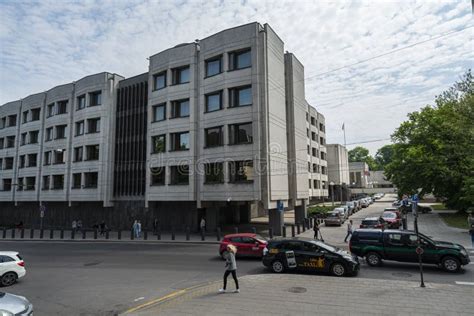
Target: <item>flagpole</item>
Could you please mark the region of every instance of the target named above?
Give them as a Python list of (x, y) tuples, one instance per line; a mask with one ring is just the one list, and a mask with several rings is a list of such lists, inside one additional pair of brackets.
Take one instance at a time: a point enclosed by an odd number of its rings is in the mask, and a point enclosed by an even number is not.
[(343, 127), (344, 139), (344, 147), (346, 147), (347, 149), (346, 140), (345, 125), (345, 123), (343, 123)]

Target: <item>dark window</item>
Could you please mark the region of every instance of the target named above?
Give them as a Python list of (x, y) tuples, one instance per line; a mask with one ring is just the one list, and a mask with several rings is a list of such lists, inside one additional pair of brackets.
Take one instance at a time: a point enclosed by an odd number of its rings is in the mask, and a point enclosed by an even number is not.
[(318, 156), (317, 153), (317, 149), (316, 148), (312, 148), (312, 156), (317, 157)]
[(25, 190), (35, 190), (36, 178), (37, 177), (26, 177), (25, 179), (26, 181)]
[(320, 157), (322, 160), (326, 160), (326, 153), (324, 152), (320, 152)]
[(188, 66), (184, 66), (186, 67), (181, 67), (173, 69), (172, 70), (172, 84), (174, 85), (179, 84), (188, 83), (190, 79), (190, 67)]
[(170, 184), (174, 185), (181, 184), (189, 184), (189, 166), (187, 165), (182, 165), (178, 166), (171, 166), (170, 168), (171, 176), (170, 180), (171, 180)]
[(311, 117), (311, 125), (316, 126), (316, 121), (315, 117)]
[(253, 161), (232, 161), (229, 163), (230, 181), (231, 182), (253, 182), (254, 176), (254, 174)]
[(319, 173), (319, 165), (315, 164), (313, 164), (313, 168), (311, 169), (313, 169), (313, 173)]
[(77, 162), (84, 160), (83, 159), (83, 148), (82, 146), (80, 147), (75, 147), (74, 150), (74, 160), (72, 161)]
[(315, 132), (311, 132), (311, 138), (313, 141), (317, 141), (316, 134)]
[(11, 148), (15, 147), (15, 136), (7, 136), (6, 139), (6, 148)]
[(223, 183), (224, 181), (224, 174), (223, 163), (207, 163), (209, 164), (205, 164), (205, 183), (209, 184), (216, 183)]
[(325, 145), (325, 142), (323, 137), (320, 137), (320, 143), (321, 145)]
[(153, 186), (165, 185), (165, 177), (166, 173), (165, 171), (165, 167), (155, 167), (150, 169), (150, 173), (151, 177), (150, 185)]
[(302, 251), (303, 249), (303, 247), (302, 242), (296, 241), (288, 241), (284, 243), (283, 248), (286, 250), (298, 251)]
[(160, 73), (153, 76), (154, 82), (154, 90), (158, 90), (166, 87), (167, 85), (166, 75), (166, 71), (164, 71)]
[(222, 108), (222, 91), (218, 91), (220, 92), (205, 95), (205, 100), (206, 112), (211, 112), (219, 110), (223, 109)]
[(246, 50), (242, 50), (234, 52), (229, 53), (229, 70), (234, 70), (241, 69), (249, 67), (251, 67), (251, 50), (249, 49), (244, 49)]
[(47, 117), (50, 117), (54, 115), (54, 105), (56, 104), (52, 103), (50, 104), (48, 104), (47, 107)]
[(101, 100), (101, 96), (102, 94), (99, 90), (98, 92), (94, 92), (89, 94), (90, 100), (89, 106), (98, 106), (102, 104)]
[(66, 126), (68, 125), (59, 125), (57, 126), (56, 127), (56, 139), (62, 139), (66, 138)]
[(17, 191), (23, 191), (24, 187), (24, 183), (23, 180), (24, 182), (23, 178), (18, 178)]
[(185, 99), (187, 100), (182, 100), (172, 101), (171, 106), (171, 118), (185, 117), (189, 116), (189, 99)]
[(0, 129), (2, 129), (6, 127), (6, 117), (2, 117), (0, 120)]
[(253, 142), (253, 140), (252, 123), (246, 123), (242, 124), (237, 124), (229, 125), (229, 144), (233, 145), (238, 144), (249, 144)]
[(321, 166), (321, 172), (323, 175), (327, 175), (327, 167), (323, 166)]
[(156, 122), (161, 121), (166, 119), (166, 103), (164, 103), (154, 106), (153, 107), (153, 122)]
[(62, 101), (59, 101), (57, 104), (57, 114), (63, 114), (67, 113), (67, 109), (68, 101), (66, 100)]
[(35, 108), (37, 109), (32, 109), (31, 112), (32, 112), (32, 116), (31, 121), (36, 121), (40, 120), (40, 115), (41, 109), (39, 108)]
[(402, 239), (402, 235), (400, 234), (388, 234), (388, 240), (389, 244), (393, 245), (402, 246), (403, 244)]
[(73, 175), (72, 188), (75, 189), (81, 188), (82, 182), (82, 174), (80, 173), (74, 173)]
[(17, 125), (17, 115), (10, 115), (8, 116), (7, 127), (12, 127)]
[(5, 157), (5, 163), (4, 170), (8, 170), (13, 169), (14, 159), (13, 157)]
[(51, 163), (51, 151), (46, 151), (48, 152), (44, 152), (44, 160), (43, 164), (46, 165), (50, 165)]
[(170, 150), (172, 151), (187, 150), (190, 148), (189, 137), (189, 132), (182, 132), (180, 133), (174, 133), (170, 134), (171, 140), (171, 146)]
[(24, 168), (25, 166), (26, 157), (25, 155), (21, 155), (20, 157), (19, 155), (19, 163), (18, 168)]
[(3, 166), (3, 158), (0, 158), (0, 170), (2, 170)]
[(308, 182), (309, 181), (308, 183), (309, 185), (310, 190), (312, 186), (311, 184), (311, 180), (309, 178)]
[(3, 191), (11, 191), (12, 187), (12, 179), (3, 179)]
[(222, 56), (217, 56), (219, 57), (214, 57), (205, 61), (206, 73), (206, 77), (208, 77), (216, 75), (222, 72)]
[(65, 162), (64, 159), (65, 158), (64, 154), (65, 150), (60, 149), (56, 149), (55, 151), (54, 149), (54, 164), (63, 164)]
[(85, 188), (97, 188), (98, 186), (98, 173), (96, 172), (86, 172), (85, 174), (84, 172), (85, 182)]
[(248, 106), (252, 105), (252, 91), (251, 86), (247, 86), (243, 87), (233, 88), (229, 89), (229, 107), (233, 107)]
[(325, 132), (325, 127), (323, 123), (320, 123), (319, 126), (320, 131)]
[(205, 129), (205, 147), (211, 147), (222, 146), (223, 144), (223, 128), (224, 127), (221, 126), (217, 127), (209, 128)]
[(62, 190), (64, 187), (64, 175), (53, 175), (53, 189), (58, 190)]
[(51, 141), (53, 138), (53, 127), (48, 128), (46, 130), (45, 141)]
[(90, 161), (91, 160), (99, 160), (99, 145), (87, 145), (86, 148), (86, 160)]
[(26, 131), (25, 133), (22, 133), (21, 136), (20, 142), (20, 146), (22, 146), (26, 144), (27, 135)]
[(4, 147), (4, 138), (0, 138), (0, 149), (3, 149)]
[(152, 147), (152, 153), (162, 153), (166, 151), (166, 135), (164, 134), (162, 135), (153, 136), (151, 139)]
[(30, 131), (29, 134), (29, 142), (30, 144), (34, 144), (38, 143), (38, 139), (39, 131)]
[(100, 131), (100, 118), (94, 118), (92, 119), (88, 119), (87, 122), (87, 133), (99, 133)]
[(28, 122), (28, 111), (24, 111), (22, 114), (22, 124), (24, 124)]
[(233, 243), (242, 243), (242, 237), (234, 237), (230, 238), (230, 241)]
[(28, 154), (28, 163), (27, 167), (36, 167), (37, 165), (37, 154)]
[(85, 108), (86, 98), (85, 100), (85, 95), (84, 95), (77, 97), (77, 110), (83, 109)]

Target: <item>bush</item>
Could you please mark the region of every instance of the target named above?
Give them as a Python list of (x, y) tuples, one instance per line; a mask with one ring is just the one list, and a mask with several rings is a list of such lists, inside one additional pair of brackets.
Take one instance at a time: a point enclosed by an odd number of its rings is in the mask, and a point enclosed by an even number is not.
[(308, 211), (307, 212), (309, 217), (325, 217), (327, 213), (333, 210), (335, 206), (328, 206), (314, 205), (316, 206), (312, 206), (308, 207)]

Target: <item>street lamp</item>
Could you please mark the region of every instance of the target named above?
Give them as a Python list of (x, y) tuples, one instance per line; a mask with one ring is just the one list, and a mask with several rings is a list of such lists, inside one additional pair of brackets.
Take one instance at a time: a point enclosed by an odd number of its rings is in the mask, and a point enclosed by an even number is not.
[(330, 184), (331, 190), (331, 194), (332, 206), (334, 206), (334, 185), (335, 183), (331, 181)]

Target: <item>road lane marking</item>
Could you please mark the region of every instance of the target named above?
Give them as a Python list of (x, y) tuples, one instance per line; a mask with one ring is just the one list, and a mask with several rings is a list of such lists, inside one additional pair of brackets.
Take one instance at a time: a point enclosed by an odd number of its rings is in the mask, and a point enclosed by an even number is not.
[(474, 286), (474, 282), (469, 282), (459, 281), (455, 281), (456, 284), (461, 285), (469, 285)]
[(134, 299), (134, 302), (137, 302), (144, 299), (144, 297), (141, 297)]
[(127, 314), (132, 313), (138, 310), (146, 307), (174, 297), (185, 293), (187, 291), (185, 290), (180, 290), (169, 293), (169, 294), (159, 298), (140, 305), (130, 309), (124, 312), (126, 313), (123, 314)]

